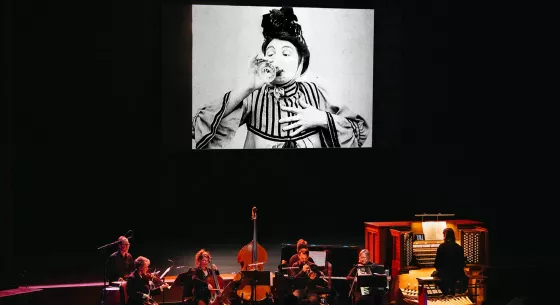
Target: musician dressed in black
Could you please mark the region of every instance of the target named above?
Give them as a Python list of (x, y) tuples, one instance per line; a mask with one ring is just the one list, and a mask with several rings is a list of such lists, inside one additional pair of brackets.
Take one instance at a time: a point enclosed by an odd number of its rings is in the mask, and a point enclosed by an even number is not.
[(126, 289), (128, 296), (128, 301), (127, 305), (142, 305), (150, 301), (152, 296), (160, 294), (163, 289), (169, 287), (168, 283), (164, 283), (160, 286), (156, 288), (152, 288), (150, 282), (154, 282), (154, 277), (148, 273), (148, 268), (150, 264), (150, 260), (140, 255), (134, 262), (136, 269), (128, 277), (126, 284)]
[[(288, 269), (291, 271), (287, 272), (283, 270), (286, 270), (282, 268), (288, 267), (292, 267), (294, 263), (298, 262), (299, 260), (298, 256), (300, 249), (304, 249), (308, 250), (308, 242), (302, 239), (299, 239), (296, 245), (296, 251), (298, 252), (291, 256), (289, 260), (288, 261), (282, 260), (282, 262), (280, 266), (279, 265), (279, 270), (281, 270), (281, 273), (288, 274), (293, 277), (296, 273), (292, 270), (294, 269)], [(308, 261), (312, 263), (314, 263), (313, 259), (310, 257), (308, 257)]]
[(462, 291), (466, 290), (467, 278), (464, 271), (465, 265), (464, 251), (463, 247), (456, 243), (455, 234), (452, 228), (447, 228), (443, 230), (444, 238), (444, 242), (438, 247), (434, 264), (436, 271), (434, 275), (440, 278), (440, 288), (444, 295), (454, 295), (456, 288), (461, 288)]
[[(307, 249), (308, 251), (308, 242), (302, 239), (299, 239), (296, 245), (296, 249), (297, 253), (292, 256), (288, 262), (288, 266), (293, 266), (293, 264), (299, 261), (299, 251), (302, 249)], [(313, 259), (310, 257), (308, 257), (308, 261), (312, 263), (314, 263)]]
[(378, 292), (378, 287), (359, 287), (357, 279), (358, 276), (373, 276), (374, 270), (378, 266), (371, 261), (370, 252), (366, 249), (364, 249), (359, 252), (358, 263), (352, 268), (347, 276), (347, 280), (352, 281), (351, 292), (354, 305), (362, 305), (383, 304), (383, 298)]
[[(183, 286), (183, 300), (190, 305), (208, 305), (211, 301), (211, 295), (212, 297), (211, 289), (215, 288), (207, 282), (207, 278), (212, 276), (212, 274), (209, 265), (211, 258), (210, 253), (204, 249), (202, 249), (195, 254), (195, 264), (196, 268), (191, 268), (184, 277)], [(219, 275), (219, 271), (216, 265), (212, 264), (212, 268), (217, 277)]]
[(118, 251), (111, 254), (106, 264), (106, 274), (109, 285), (113, 282), (126, 280), (128, 276), (134, 269), (134, 264), (132, 256), (128, 251), (130, 247), (129, 241), (125, 236), (120, 236), (118, 240)]
[(318, 294), (329, 293), (328, 282), (323, 277), (324, 275), (320, 268), (309, 259), (309, 251), (306, 245), (302, 245), (298, 252), (298, 262), (293, 263), (292, 267), (296, 267), (294, 278), (295, 287), (293, 294), (297, 299), (300, 304), (310, 304), (314, 305), (319, 304), (319, 299)]

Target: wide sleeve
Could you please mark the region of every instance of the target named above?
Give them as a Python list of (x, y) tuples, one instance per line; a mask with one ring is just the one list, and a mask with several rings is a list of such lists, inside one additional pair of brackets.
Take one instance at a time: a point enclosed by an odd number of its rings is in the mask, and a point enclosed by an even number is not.
[(322, 86), (311, 82), (307, 89), (312, 92), (308, 93), (317, 97), (320, 110), (324, 110), (327, 114), (327, 128), (322, 133), (322, 139), (327, 147), (361, 147), (366, 140), (369, 134), (369, 126), (362, 116), (352, 111), (349, 107), (344, 105), (347, 101), (333, 101), (326, 90)]
[(219, 99), (213, 102), (208, 104), (197, 110), (192, 119), (192, 138), (196, 144), (196, 149), (219, 148), (225, 148), (234, 137), (239, 127), (244, 124), (248, 114), (249, 104), (253, 97), (254, 93), (245, 98), (230, 114), (224, 116), (227, 104), (229, 103), (229, 98), (231, 91), (229, 91)]

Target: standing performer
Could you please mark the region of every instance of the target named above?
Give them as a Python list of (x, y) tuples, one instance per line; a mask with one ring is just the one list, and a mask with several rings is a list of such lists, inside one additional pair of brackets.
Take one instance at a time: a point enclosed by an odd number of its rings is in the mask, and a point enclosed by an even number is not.
[(106, 269), (106, 276), (109, 284), (116, 281), (122, 281), (126, 280), (129, 275), (134, 269), (134, 262), (131, 254), (128, 252), (130, 247), (130, 243), (128, 239), (124, 236), (120, 236), (118, 239), (118, 251), (111, 254), (107, 262)]

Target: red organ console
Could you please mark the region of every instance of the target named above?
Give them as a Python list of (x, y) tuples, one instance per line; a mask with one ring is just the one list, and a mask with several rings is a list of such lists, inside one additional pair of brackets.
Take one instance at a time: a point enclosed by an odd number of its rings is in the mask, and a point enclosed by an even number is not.
[[(365, 248), (369, 250), (375, 263), (390, 266), (392, 279), (389, 299), (397, 304), (482, 304), (485, 299), (486, 284), (483, 272), (488, 263), (488, 231), (481, 222), (470, 220), (441, 220), (435, 221), (402, 221), (380, 222), (365, 222)], [(443, 231), (446, 227), (455, 230), (456, 242), (463, 246), (466, 263), (465, 274), (468, 278), (467, 284), (459, 287), (454, 297), (443, 296), (438, 287), (438, 278), (431, 275), (435, 271), (434, 264), (437, 248), (443, 241)], [(431, 216), (443, 214), (426, 215), (415, 215), (418, 216)]]

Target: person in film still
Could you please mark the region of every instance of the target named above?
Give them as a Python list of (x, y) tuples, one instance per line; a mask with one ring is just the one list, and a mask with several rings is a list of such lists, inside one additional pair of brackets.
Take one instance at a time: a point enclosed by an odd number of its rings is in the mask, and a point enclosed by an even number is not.
[(264, 39), (260, 52), (251, 61), (248, 75), (243, 85), (226, 93), (214, 103), (210, 103), (195, 111), (192, 121), (192, 135), (197, 149), (226, 148), (241, 125), (247, 124), (247, 134), (243, 148), (286, 148), (361, 147), (368, 137), (369, 127), (363, 117), (344, 106), (344, 101), (334, 101), (330, 99), (326, 89), (319, 84), (299, 80), (300, 76), (306, 73), (309, 66), (311, 55), (300, 25), (292, 7), (283, 7), (263, 15), (261, 25)]

